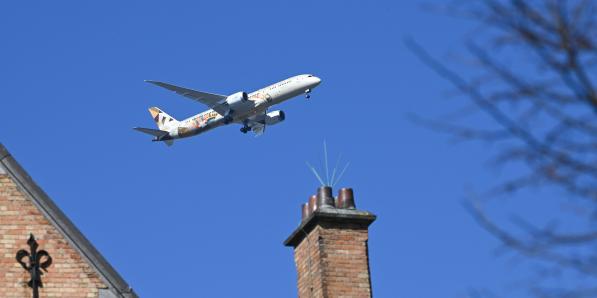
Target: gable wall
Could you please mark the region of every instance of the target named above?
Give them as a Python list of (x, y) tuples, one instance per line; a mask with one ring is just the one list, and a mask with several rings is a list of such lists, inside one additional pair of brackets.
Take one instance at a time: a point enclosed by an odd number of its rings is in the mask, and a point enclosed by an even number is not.
[(47, 250), (54, 261), (42, 278), (44, 287), (40, 289), (40, 297), (99, 297), (100, 289), (107, 288), (98, 275), (81, 257), (78, 253), (45, 217), (11, 179), (8, 175), (0, 171), (0, 297), (31, 297), (32, 290), (25, 284), (31, 276), (16, 261), (15, 256), (17, 251), (21, 249), (29, 250), (27, 243), (29, 233), (33, 233), (39, 244), (39, 249)]

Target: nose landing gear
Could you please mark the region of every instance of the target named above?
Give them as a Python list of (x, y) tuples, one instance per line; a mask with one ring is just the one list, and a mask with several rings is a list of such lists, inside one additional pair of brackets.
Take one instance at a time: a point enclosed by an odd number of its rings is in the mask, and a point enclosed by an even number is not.
[(310, 99), (310, 97), (311, 89), (307, 89), (303, 92), (305, 93), (305, 97), (306, 99)]

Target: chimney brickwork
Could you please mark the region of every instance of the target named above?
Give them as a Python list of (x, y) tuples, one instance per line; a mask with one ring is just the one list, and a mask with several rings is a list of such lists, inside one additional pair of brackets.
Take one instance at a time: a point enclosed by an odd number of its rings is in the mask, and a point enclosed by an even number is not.
[(294, 247), (294, 258), (297, 271), (298, 294), (300, 298), (323, 297), (372, 297), (369, 265), (368, 258), (368, 227), (375, 220), (376, 216), (370, 212), (358, 210), (354, 207), (354, 200), (351, 189), (342, 189), (337, 199), (323, 198), (321, 196), (331, 196), (331, 188), (318, 190), (317, 205), (304, 204), (303, 209), (304, 217), (300, 225), (288, 238), (283, 244)]

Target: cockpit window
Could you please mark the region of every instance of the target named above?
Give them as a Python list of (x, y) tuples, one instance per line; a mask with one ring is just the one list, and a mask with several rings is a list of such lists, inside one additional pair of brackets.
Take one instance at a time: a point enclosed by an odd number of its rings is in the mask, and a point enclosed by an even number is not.
[(308, 77), (313, 77), (313, 75), (308, 75)]

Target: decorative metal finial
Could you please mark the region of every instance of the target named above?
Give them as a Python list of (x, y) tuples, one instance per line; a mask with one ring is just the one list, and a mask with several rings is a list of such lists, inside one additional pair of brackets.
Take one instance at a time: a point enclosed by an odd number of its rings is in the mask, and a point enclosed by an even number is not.
[[(43, 286), (41, 278), (43, 274), (42, 270), (47, 272), (46, 268), (48, 268), (52, 263), (52, 259), (47, 251), (44, 250), (36, 251), (39, 246), (32, 233), (30, 236), (27, 242), (30, 248), (30, 253), (22, 249), (17, 252), (16, 257), (17, 262), (27, 271), (30, 273), (31, 278), (27, 284), (33, 289), (33, 298), (39, 298), (38, 288)], [(23, 261), (24, 257), (28, 257), (28, 262)], [(45, 256), (45, 260), (43, 262), (41, 261)]]

